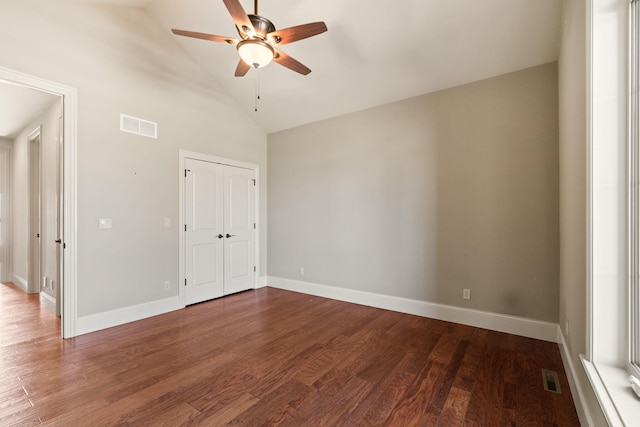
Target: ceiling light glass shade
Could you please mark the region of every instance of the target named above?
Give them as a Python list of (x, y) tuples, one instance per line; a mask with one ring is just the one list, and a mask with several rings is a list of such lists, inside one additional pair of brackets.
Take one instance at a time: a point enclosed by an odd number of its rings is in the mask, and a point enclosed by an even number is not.
[(244, 40), (238, 43), (237, 48), (239, 54), (242, 60), (249, 65), (255, 68), (260, 68), (265, 66), (273, 60), (274, 54), (273, 48), (267, 43), (261, 40), (248, 39), (250, 40)]

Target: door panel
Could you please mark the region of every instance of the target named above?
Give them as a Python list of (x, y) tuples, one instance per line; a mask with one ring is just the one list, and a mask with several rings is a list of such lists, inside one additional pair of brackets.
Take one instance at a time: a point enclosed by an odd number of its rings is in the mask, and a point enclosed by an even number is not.
[(220, 212), (219, 211), (222, 207), (217, 193), (220, 186), (217, 165), (213, 164), (211, 169), (196, 169), (194, 166), (191, 171), (194, 206), (192, 218), (192, 227), (194, 231), (215, 231), (219, 229), (221, 225), (219, 221)]
[(251, 247), (247, 242), (243, 241), (241, 242), (230, 242), (228, 245), (228, 254), (229, 260), (228, 265), (229, 275), (231, 279), (237, 279), (249, 276), (251, 268)]
[(223, 239), (217, 237), (223, 233), (223, 171), (221, 165), (192, 159), (186, 159), (185, 204), (186, 229), (185, 234), (185, 272), (187, 283), (185, 290), (185, 303), (188, 305), (218, 297), (224, 295), (223, 280)]
[(252, 182), (250, 178), (253, 174), (246, 177), (242, 169), (235, 170), (226, 168), (225, 178), (229, 197), (227, 198), (226, 203), (228, 207), (228, 220), (227, 229), (230, 231), (240, 231), (248, 229), (249, 225), (250, 217), (249, 207), (251, 194)]
[(217, 259), (221, 248), (219, 244), (205, 244), (201, 245), (193, 245), (193, 279), (192, 284), (195, 286), (205, 286), (218, 280), (218, 269), (216, 263), (210, 261)]
[(224, 208), (225, 233), (231, 237), (225, 237), (224, 278), (224, 294), (229, 294), (253, 288), (255, 284), (254, 260), (255, 256), (255, 231), (254, 227), (255, 217), (255, 196), (254, 171), (230, 166), (225, 166), (224, 173), (225, 192), (224, 197)]

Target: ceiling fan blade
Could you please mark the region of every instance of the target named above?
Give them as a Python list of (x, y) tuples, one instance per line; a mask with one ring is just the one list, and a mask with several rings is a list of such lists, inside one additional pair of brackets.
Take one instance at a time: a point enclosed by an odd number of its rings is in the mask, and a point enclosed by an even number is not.
[(308, 67), (283, 52), (277, 50), (273, 60), (281, 65), (294, 71), (304, 75), (308, 75), (311, 71)]
[(245, 76), (251, 67), (241, 59), (240, 60), (235, 71), (235, 77), (241, 77)]
[(223, 1), (229, 12), (236, 26), (244, 33), (251, 35), (255, 35), (255, 30), (246, 12), (238, 0), (223, 0)]
[(177, 35), (188, 37), (201, 39), (216, 42), (226, 43), (234, 45), (240, 42), (236, 39), (227, 37), (196, 32), (175, 29), (171, 29), (172, 32)]
[(292, 27), (287, 28), (269, 33), (267, 37), (269, 41), (276, 45), (282, 45), (317, 35), (327, 31), (326, 23), (322, 22), (315, 22)]

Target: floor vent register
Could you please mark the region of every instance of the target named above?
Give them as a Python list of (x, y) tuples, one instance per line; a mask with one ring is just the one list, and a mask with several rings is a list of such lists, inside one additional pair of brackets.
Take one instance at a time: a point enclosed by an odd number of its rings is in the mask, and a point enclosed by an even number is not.
[(561, 393), (560, 385), (557, 372), (550, 370), (542, 369), (542, 373), (544, 390), (558, 394), (562, 394)]

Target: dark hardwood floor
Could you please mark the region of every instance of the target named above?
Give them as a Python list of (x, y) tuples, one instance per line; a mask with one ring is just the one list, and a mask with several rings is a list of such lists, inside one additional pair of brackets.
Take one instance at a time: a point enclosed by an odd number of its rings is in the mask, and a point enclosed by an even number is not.
[[(37, 296), (28, 296), (12, 284), (0, 284), (0, 425), (119, 426), (241, 425), (328, 426), (377, 425), (406, 426), (579, 426), (577, 417), (556, 344), (461, 325), (269, 288), (241, 293), (149, 319), (67, 340), (60, 339), (59, 319), (38, 305)], [(544, 391), (541, 368), (558, 371), (562, 395)]]

